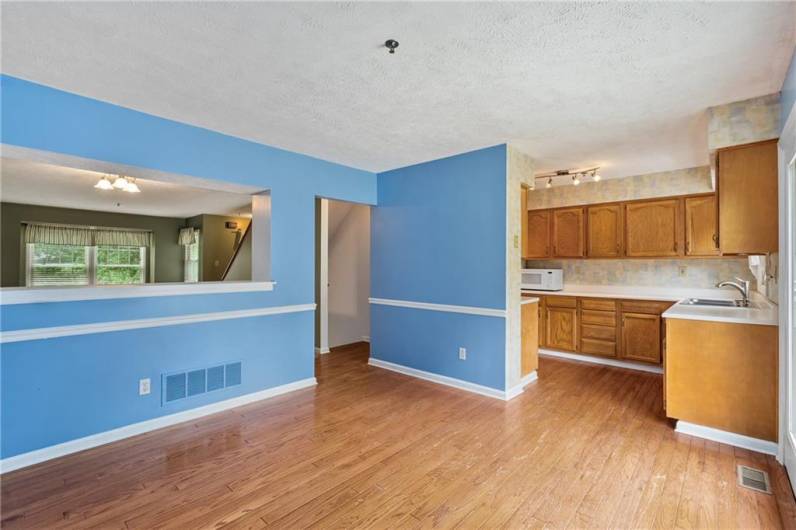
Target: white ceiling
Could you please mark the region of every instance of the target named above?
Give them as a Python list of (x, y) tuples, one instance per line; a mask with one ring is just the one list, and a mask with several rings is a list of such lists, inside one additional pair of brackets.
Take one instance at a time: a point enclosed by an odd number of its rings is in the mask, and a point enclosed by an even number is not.
[(166, 182), (137, 178), (136, 182), (141, 190), (137, 195), (116, 190), (102, 191), (93, 187), (104, 173), (2, 157), (0, 161), (0, 200), (7, 202), (100, 211), (180, 218), (185, 218), (204, 213), (223, 215), (238, 215), (251, 213), (251, 195), (211, 190)]
[[(72, 3), (2, 3), (2, 68), (5, 73), (165, 117), (365, 169), (380, 171), (512, 140), (538, 161), (540, 171), (602, 164), (606, 178), (707, 164), (705, 108), (780, 90), (794, 42), (796, 3), (554, 3), (211, 3)], [(391, 56), (381, 45), (387, 37), (400, 40), (400, 48)]]

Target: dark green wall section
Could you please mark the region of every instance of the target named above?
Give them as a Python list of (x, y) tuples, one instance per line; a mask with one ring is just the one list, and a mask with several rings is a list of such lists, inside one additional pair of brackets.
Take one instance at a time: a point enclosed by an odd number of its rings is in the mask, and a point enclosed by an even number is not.
[(2, 266), (0, 282), (3, 287), (18, 286), (21, 278), (21, 223), (25, 221), (32, 222), (45, 222), (108, 227), (145, 229), (153, 231), (155, 238), (155, 282), (183, 282), (183, 251), (181, 246), (177, 244), (178, 230), (186, 224), (184, 219), (126, 214), (8, 203), (0, 203), (0, 220), (2, 225), (0, 235), (0, 266)]

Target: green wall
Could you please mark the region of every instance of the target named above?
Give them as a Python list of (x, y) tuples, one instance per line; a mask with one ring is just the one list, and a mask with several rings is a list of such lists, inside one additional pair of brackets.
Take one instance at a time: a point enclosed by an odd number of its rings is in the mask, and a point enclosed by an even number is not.
[(155, 282), (183, 282), (183, 249), (177, 242), (179, 229), (185, 225), (185, 219), (115, 213), (10, 203), (0, 203), (0, 284), (4, 287), (19, 286), (22, 278), (21, 263), (21, 225), (22, 221), (35, 222), (45, 222), (123, 228), (131, 228), (151, 230), (155, 237)]

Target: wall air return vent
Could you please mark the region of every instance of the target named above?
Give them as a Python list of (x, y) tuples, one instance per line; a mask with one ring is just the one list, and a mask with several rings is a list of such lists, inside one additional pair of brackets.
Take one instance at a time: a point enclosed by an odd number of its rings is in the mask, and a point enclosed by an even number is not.
[(219, 390), (228, 387), (240, 385), (242, 381), (242, 363), (239, 361), (211, 367), (195, 369), (182, 372), (163, 374), (162, 379), (162, 403), (165, 404)]

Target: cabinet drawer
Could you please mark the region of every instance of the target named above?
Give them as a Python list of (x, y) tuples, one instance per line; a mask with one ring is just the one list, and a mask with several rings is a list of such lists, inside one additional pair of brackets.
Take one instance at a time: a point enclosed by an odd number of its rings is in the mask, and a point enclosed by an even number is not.
[(585, 324), (581, 326), (581, 334), (584, 339), (596, 339), (612, 341), (616, 340), (616, 327), (599, 326), (587, 325)]
[(581, 352), (585, 354), (591, 354), (615, 357), (616, 355), (616, 342), (610, 341), (583, 338), (581, 341)]
[(612, 312), (602, 311), (590, 311), (586, 310), (581, 312), (581, 322), (584, 324), (588, 324), (604, 326), (616, 326), (616, 314)]
[(581, 305), (582, 309), (587, 310), (610, 311), (616, 311), (616, 301), (611, 299), (581, 299)]
[(623, 312), (654, 314), (659, 315), (668, 309), (674, 303), (670, 302), (644, 301), (632, 301), (626, 300), (621, 302), (621, 308)]
[(550, 307), (573, 308), (577, 307), (577, 297), (553, 296), (545, 296), (546, 305)]

